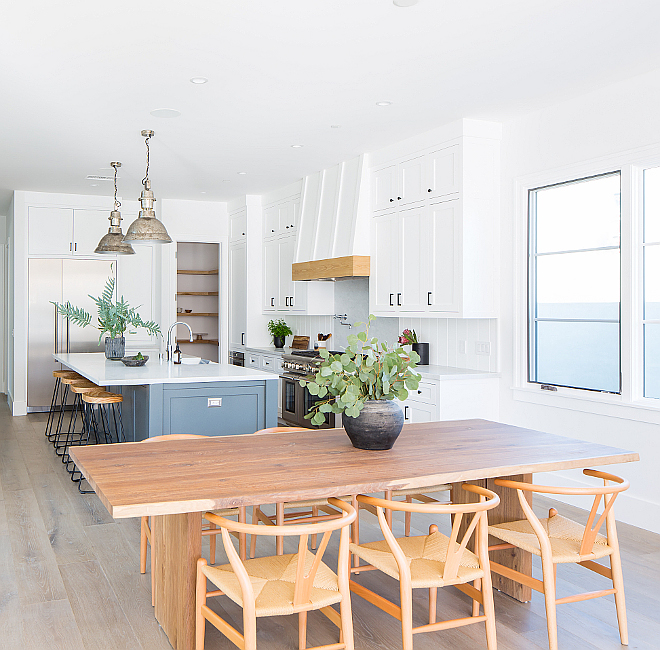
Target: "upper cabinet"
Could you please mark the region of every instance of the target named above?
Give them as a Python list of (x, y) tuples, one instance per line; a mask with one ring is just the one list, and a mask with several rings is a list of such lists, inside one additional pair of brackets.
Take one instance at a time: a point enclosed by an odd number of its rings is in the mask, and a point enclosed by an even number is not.
[(371, 171), (372, 205), (372, 273), (370, 281), (370, 310), (377, 315), (407, 315), (460, 318), (488, 318), (497, 316), (496, 286), (499, 254), (499, 138), (465, 135), (379, 165)]
[(263, 233), (264, 239), (269, 239), (281, 236), (292, 235), (296, 233), (298, 225), (300, 213), (300, 196), (294, 196), (264, 207), (264, 226)]
[(101, 238), (107, 231), (109, 224), (109, 210), (78, 209), (44, 206), (29, 206), (28, 211), (28, 255), (61, 257), (76, 256), (87, 256), (94, 255), (94, 251)]
[(229, 224), (230, 242), (234, 243), (235, 242), (246, 241), (247, 235), (247, 208), (243, 208), (229, 216)]

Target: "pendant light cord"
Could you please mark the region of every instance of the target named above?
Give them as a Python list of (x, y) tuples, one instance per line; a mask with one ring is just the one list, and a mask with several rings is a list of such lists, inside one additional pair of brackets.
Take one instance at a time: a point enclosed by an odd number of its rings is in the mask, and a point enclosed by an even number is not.
[(148, 135), (145, 139), (146, 148), (147, 152), (146, 161), (146, 169), (145, 176), (142, 181), (142, 184), (145, 185), (145, 183), (148, 179), (149, 165), (149, 155), (150, 151), (149, 146), (149, 141), (152, 135)]
[(115, 210), (118, 211), (121, 206), (121, 202), (117, 200), (117, 180), (118, 166), (114, 164), (112, 164), (112, 165), (114, 169), (114, 202)]

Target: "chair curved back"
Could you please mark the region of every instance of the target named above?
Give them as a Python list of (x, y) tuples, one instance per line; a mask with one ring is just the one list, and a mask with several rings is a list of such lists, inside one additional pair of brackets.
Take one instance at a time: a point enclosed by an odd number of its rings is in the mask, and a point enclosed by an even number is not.
[(209, 436), (194, 434), (167, 434), (159, 436), (151, 437), (139, 442), (149, 443), (154, 442), (162, 442), (170, 440), (197, 439), (203, 438), (207, 438)]
[[(250, 579), (244, 565), (239, 556), (230, 537), (230, 532), (235, 532), (256, 535), (281, 536), (299, 536), (297, 564), (293, 603), (302, 607), (308, 603), (314, 580), (333, 531), (341, 529), (338, 562), (338, 576), (341, 583), (348, 589), (349, 556), (348, 558), (349, 527), (355, 520), (357, 516), (356, 510), (349, 504), (335, 498), (329, 498), (328, 502), (335, 507), (342, 510), (342, 517), (322, 522), (301, 525), (269, 526), (237, 522), (218, 516), (211, 512), (205, 513), (204, 518), (220, 527), (224, 546), (227, 556), (241, 587), (244, 603), (254, 601), (254, 595)], [(323, 537), (316, 552), (310, 568), (306, 570), (308, 547), (308, 535), (323, 533)]]
[[(385, 508), (389, 510), (430, 514), (452, 514), (454, 518), (442, 577), (444, 581), (454, 580), (457, 576), (461, 559), (469, 541), (476, 532), (476, 540), (480, 558), (488, 559), (487, 548), (488, 525), (486, 512), (500, 504), (500, 497), (490, 490), (470, 484), (461, 484), (462, 489), (473, 493), (479, 496), (479, 501), (475, 503), (450, 504), (430, 503), (419, 504), (395, 501), (362, 495), (357, 496), (358, 502), (365, 503), (376, 507), (377, 514), (382, 532), (397, 562), (399, 573), (410, 581), (410, 568), (405, 555), (388, 524), (384, 512)], [(465, 514), (474, 514), (472, 518), (459, 543), (460, 528)]]
[[(591, 553), (597, 536), (603, 524), (607, 522), (608, 538), (614, 529), (614, 523), (612, 507), (618, 494), (628, 489), (630, 481), (608, 473), (590, 469), (584, 469), (582, 474), (602, 479), (604, 483), (603, 487), (597, 487), (573, 488), (538, 485), (503, 479), (495, 479), (495, 485), (516, 489), (520, 503), (542, 546), (549, 549), (549, 539), (545, 529), (527, 501), (523, 492), (534, 492), (546, 494), (588, 496), (593, 496), (594, 499), (584, 531), (579, 553), (583, 556)], [(603, 512), (598, 515), (601, 500), (603, 500)]]
[(309, 431), (309, 429), (301, 427), (269, 427), (271, 428), (266, 428), (256, 431), (254, 435), (261, 434), (272, 434), (288, 432), (303, 431)]

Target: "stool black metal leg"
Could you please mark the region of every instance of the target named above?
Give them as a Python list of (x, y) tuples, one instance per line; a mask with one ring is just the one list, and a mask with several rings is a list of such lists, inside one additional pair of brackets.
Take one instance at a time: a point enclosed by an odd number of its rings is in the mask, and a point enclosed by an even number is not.
[(55, 411), (57, 404), (57, 397), (60, 391), (61, 383), (61, 377), (56, 377), (54, 389), (45, 429), (45, 436), (51, 441), (52, 441), (51, 437), (52, 429), (55, 418)]

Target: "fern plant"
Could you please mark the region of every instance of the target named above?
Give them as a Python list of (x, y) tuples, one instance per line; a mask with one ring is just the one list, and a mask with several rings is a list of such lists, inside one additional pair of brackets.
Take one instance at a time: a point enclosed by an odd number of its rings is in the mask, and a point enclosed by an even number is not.
[[(135, 306), (131, 308), (123, 296), (115, 300), (115, 279), (111, 276), (107, 281), (102, 293), (99, 297), (89, 296), (95, 302), (98, 312), (97, 319), (98, 323), (97, 328), (100, 332), (99, 339), (99, 344), (106, 333), (112, 338), (122, 337), (129, 326), (146, 329), (152, 335), (161, 335), (160, 326), (153, 321), (143, 321)], [(82, 308), (75, 307), (68, 301), (63, 304), (53, 303), (56, 307), (59, 314), (65, 317), (72, 323), (84, 328), (91, 324), (92, 316)]]

